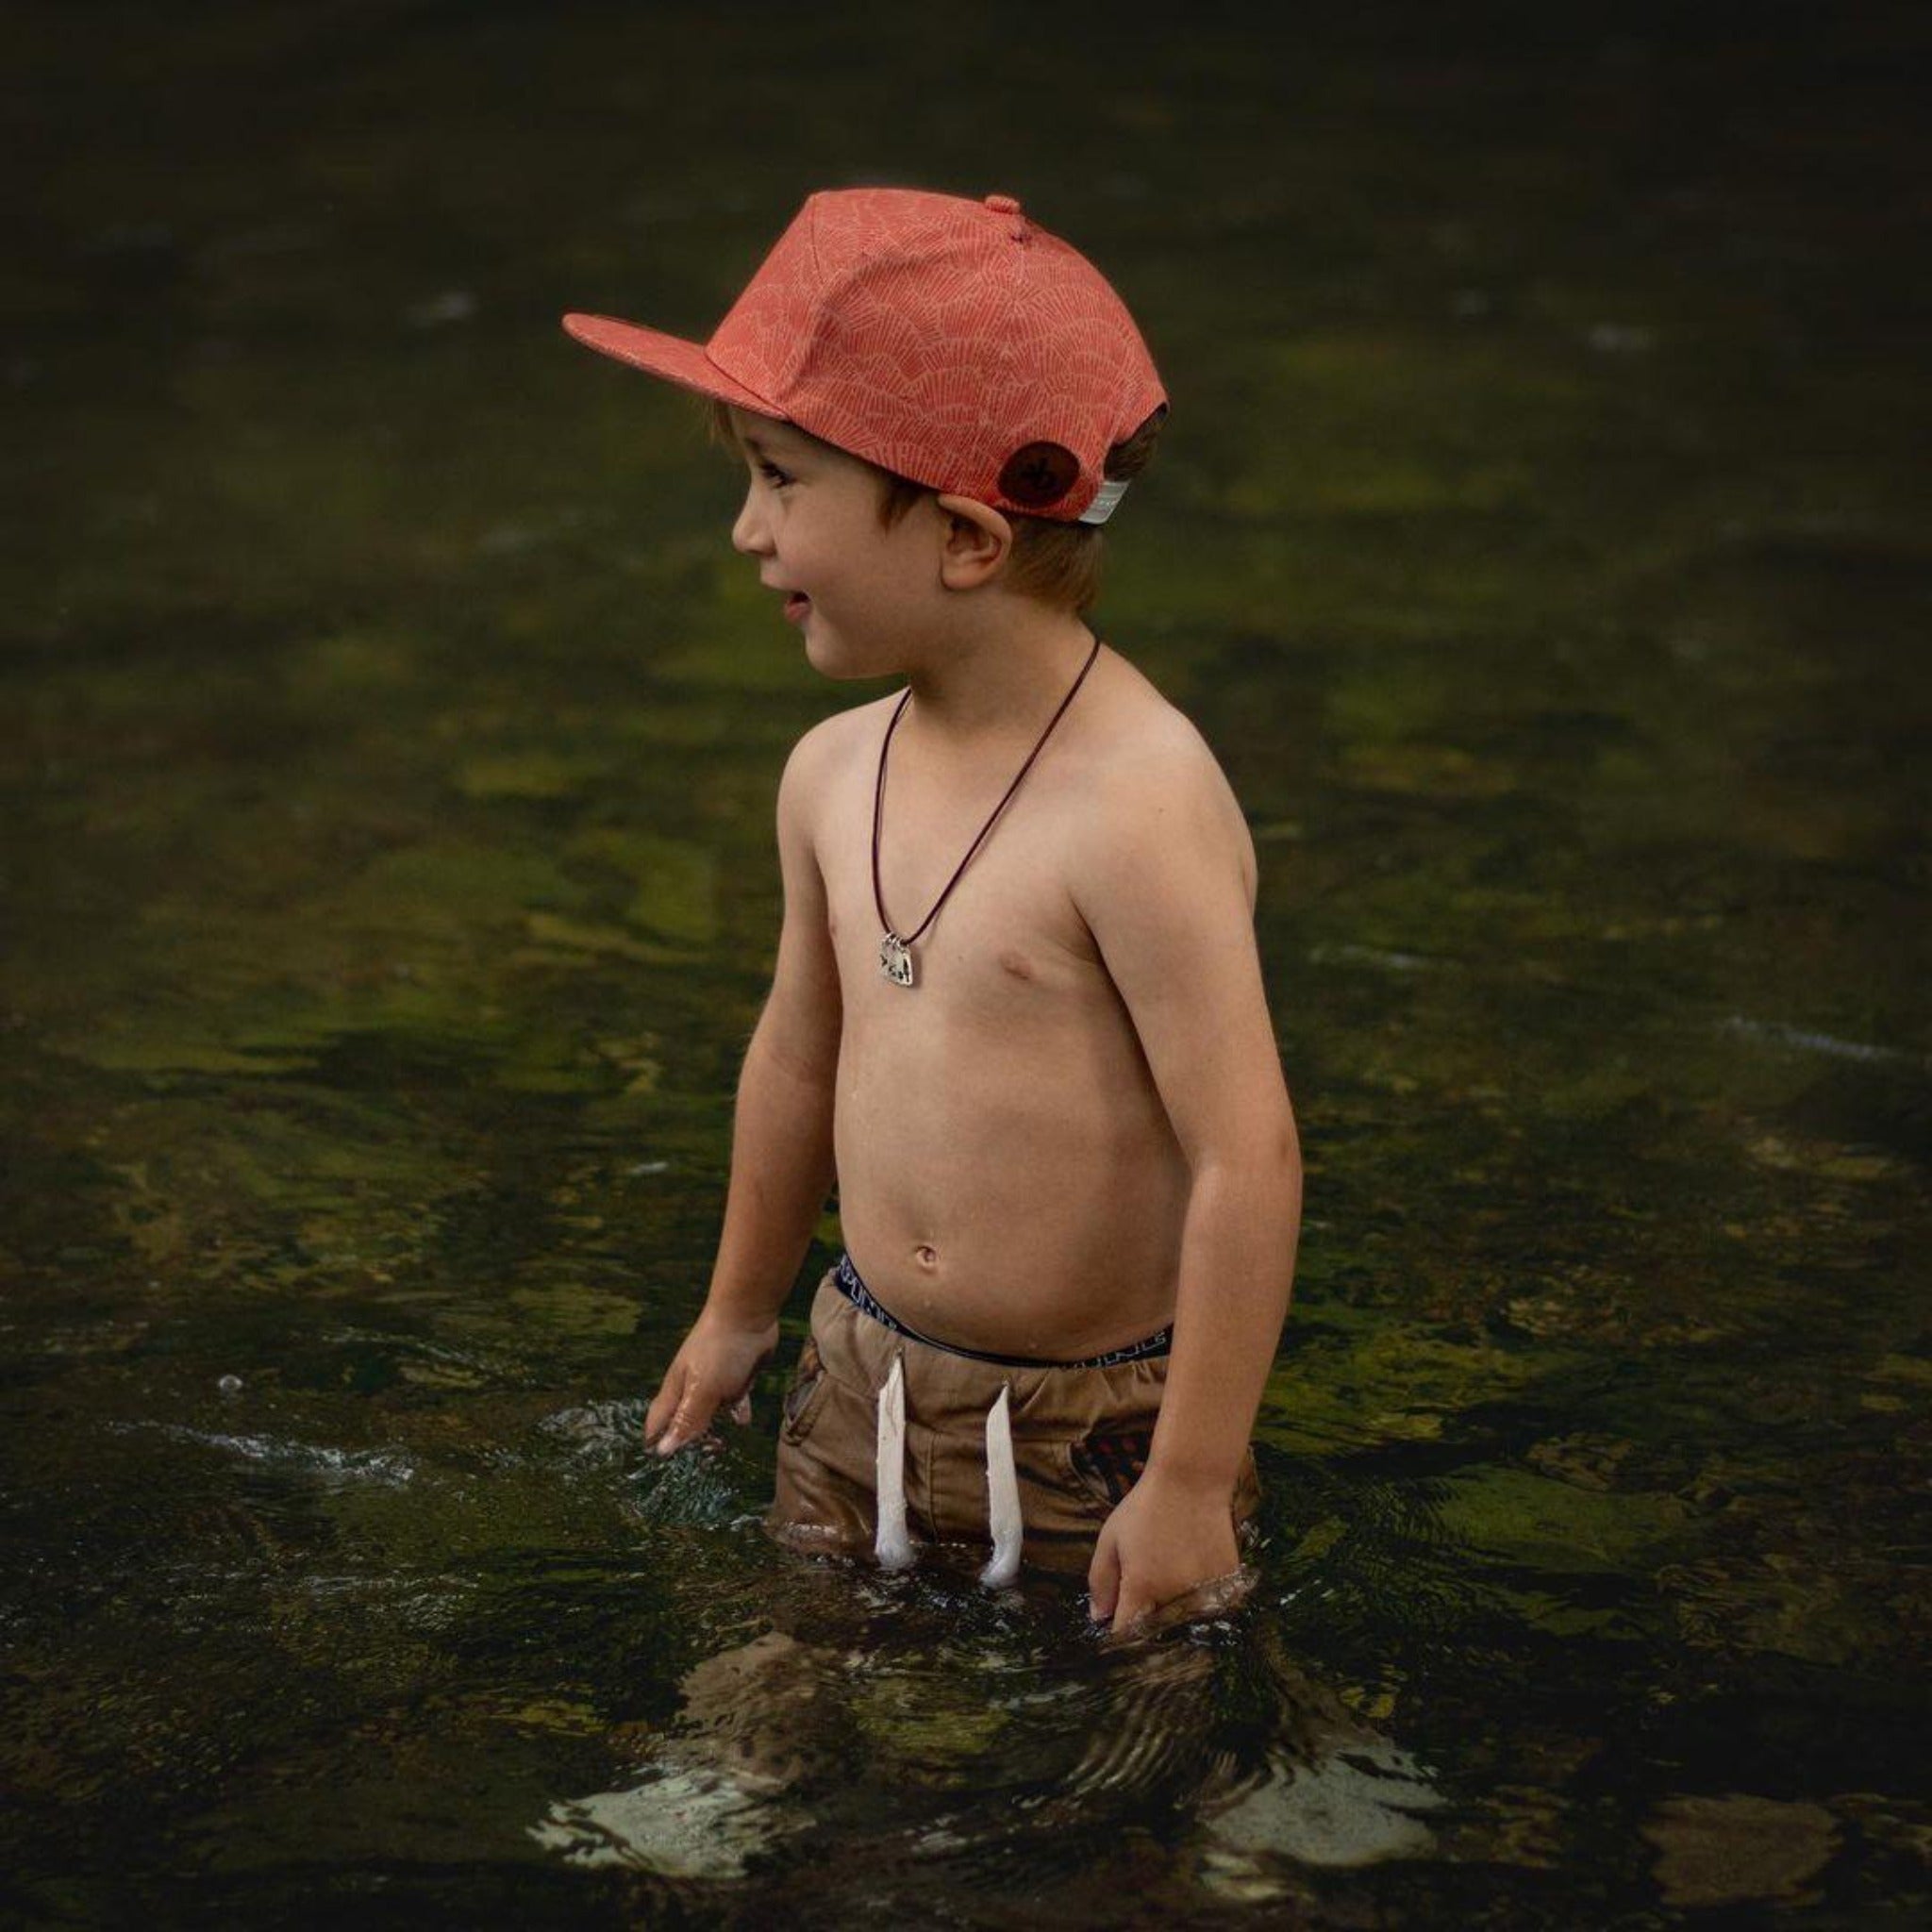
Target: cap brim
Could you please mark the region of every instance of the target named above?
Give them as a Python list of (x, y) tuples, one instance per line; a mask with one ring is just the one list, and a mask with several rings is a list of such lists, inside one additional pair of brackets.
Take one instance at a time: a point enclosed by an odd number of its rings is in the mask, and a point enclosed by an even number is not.
[(619, 319), (572, 312), (562, 317), (562, 325), (573, 338), (599, 353), (645, 371), (676, 385), (777, 420), (787, 420), (782, 410), (715, 366), (703, 345)]

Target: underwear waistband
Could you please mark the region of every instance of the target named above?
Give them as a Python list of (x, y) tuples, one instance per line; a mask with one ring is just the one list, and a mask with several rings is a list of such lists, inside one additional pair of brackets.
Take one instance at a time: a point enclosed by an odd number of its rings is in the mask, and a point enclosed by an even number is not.
[(1062, 1361), (1001, 1355), (947, 1344), (922, 1334), (901, 1322), (879, 1303), (863, 1281), (847, 1253), (841, 1251), (834, 1268), (834, 1280), (839, 1289), (858, 1309), (891, 1329), (942, 1352), (1008, 1367), (1089, 1369), (1118, 1366), (1165, 1355), (1171, 1351), (1172, 1324), (1136, 1342), (1079, 1360)]

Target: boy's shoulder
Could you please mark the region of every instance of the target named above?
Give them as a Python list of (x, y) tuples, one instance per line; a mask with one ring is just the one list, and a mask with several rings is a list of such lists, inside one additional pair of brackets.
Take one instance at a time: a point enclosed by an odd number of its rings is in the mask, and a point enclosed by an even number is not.
[(1226, 854), (1236, 858), (1253, 908), (1257, 875), (1254, 843), (1244, 812), (1216, 754), (1194, 721), (1132, 665), (1121, 659), (1122, 675), (1111, 682), (1107, 707), (1097, 707), (1086, 738), (1089, 791), (1097, 808), (1087, 815), (1090, 856), (1110, 846), (1114, 858), (1130, 857), (1145, 840), (1191, 854), (1210, 866)]
[[(1131, 662), (1108, 648), (1053, 734), (1058, 767), (1069, 791), (1079, 798), (1090, 836), (1105, 840), (1166, 820), (1175, 835), (1237, 851), (1252, 904), (1256, 879), (1255, 850), (1243, 812), (1216, 755), (1194, 722)], [(808, 810), (822, 800), (825, 788), (859, 762), (873, 769), (887, 724), (903, 693), (897, 691), (830, 714), (801, 734), (789, 758), (785, 783), (797, 789)]]
[(801, 732), (788, 754), (782, 781), (786, 787), (813, 791), (858, 749), (865, 720), (895, 700), (895, 696), (834, 711)]

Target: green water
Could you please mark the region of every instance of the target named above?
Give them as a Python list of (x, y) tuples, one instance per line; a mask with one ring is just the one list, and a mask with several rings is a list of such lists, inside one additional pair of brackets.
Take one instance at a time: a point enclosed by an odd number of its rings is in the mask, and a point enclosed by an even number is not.
[[(3, 886), (5, 1890), (18, 1923), (749, 1924), (1528, 1925), (1918, 1923), (1932, 1889), (1925, 1774), (1928, 1017), (1924, 997), (1929, 428), (1909, 219), (1927, 158), (1906, 75), (1926, 35), (1901, 8), (1785, 27), (1743, 10), (1381, 8), (1315, 33), (1201, 11), (1159, 35), (1119, 15), (518, 8), (368, 5), (21, 9), (4, 90), (24, 158), (5, 266)], [(556, 317), (585, 308), (704, 334), (809, 188), (872, 180), (1016, 195), (1095, 257), (1137, 309), (1175, 401), (1160, 458), (1117, 520), (1099, 627), (1201, 725), (1244, 804), (1260, 851), (1259, 945), (1309, 1167), (1297, 1298), (1257, 1428), (1267, 1540), (1248, 1608), (1132, 1658), (1099, 1657), (1070, 1597), (810, 1566), (763, 1541), (778, 1395), (804, 1330), (801, 1291), (748, 1432), (659, 1466), (638, 1444), (643, 1405), (702, 1296), (722, 1211), (737, 1064), (770, 976), (780, 907), (771, 813), (785, 749), (810, 722), (877, 691), (819, 681), (725, 538), (738, 487), (679, 398), (569, 344)], [(661, 1849), (685, 1818), (708, 1872)], [(828, 1217), (800, 1291), (837, 1251)]]

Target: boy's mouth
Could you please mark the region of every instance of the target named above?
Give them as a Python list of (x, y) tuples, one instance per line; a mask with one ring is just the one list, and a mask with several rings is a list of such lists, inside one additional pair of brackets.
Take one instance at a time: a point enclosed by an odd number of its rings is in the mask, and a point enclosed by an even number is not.
[(791, 622), (801, 622), (809, 608), (811, 599), (803, 592), (791, 592), (787, 598), (784, 607), (784, 616)]

